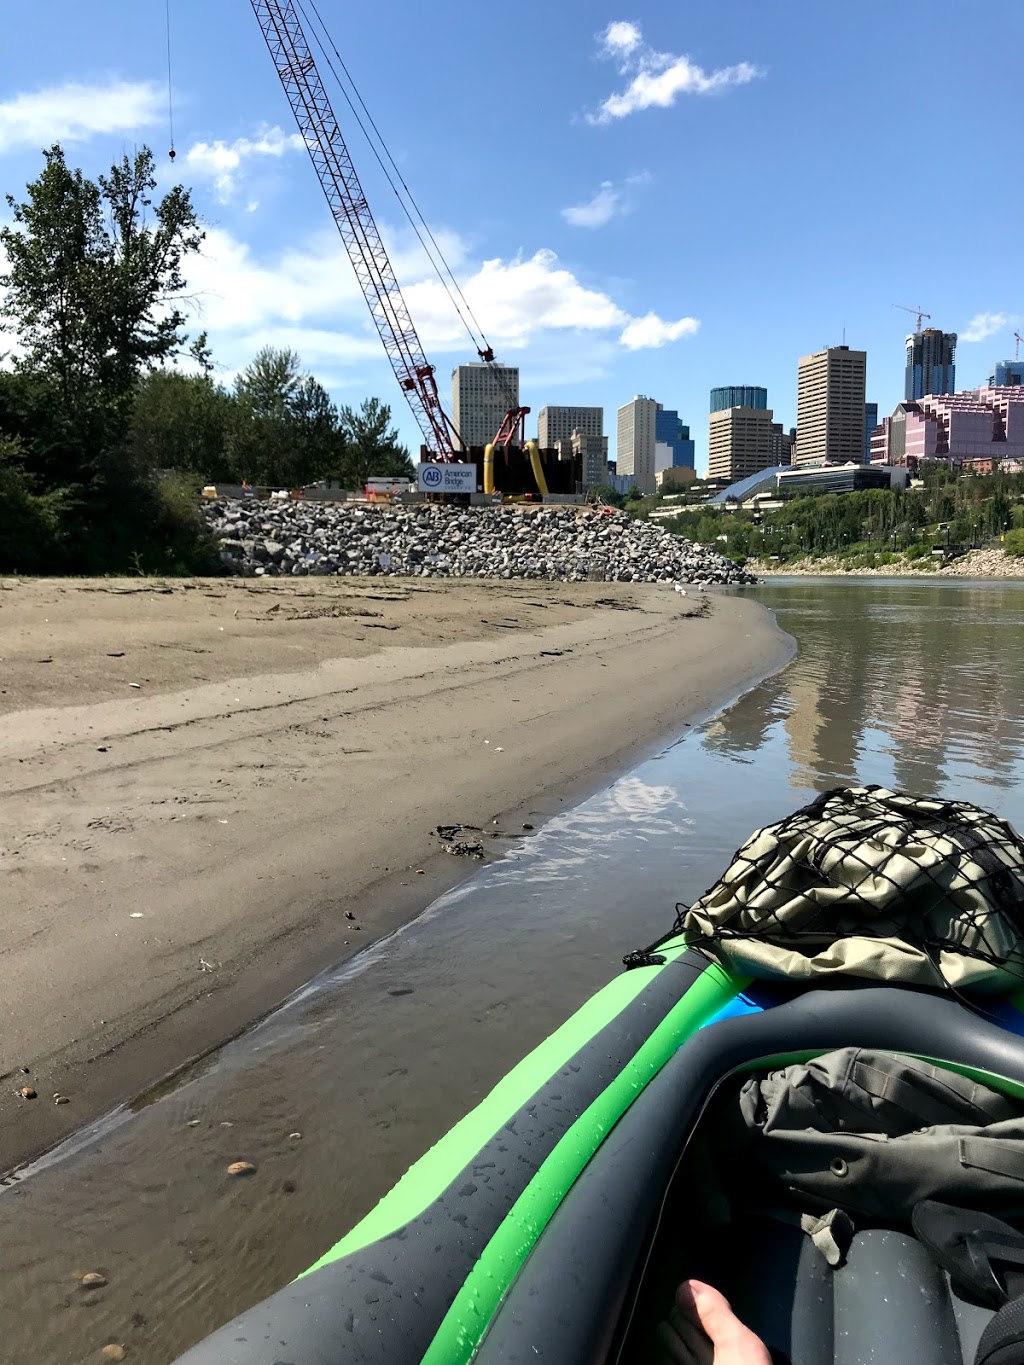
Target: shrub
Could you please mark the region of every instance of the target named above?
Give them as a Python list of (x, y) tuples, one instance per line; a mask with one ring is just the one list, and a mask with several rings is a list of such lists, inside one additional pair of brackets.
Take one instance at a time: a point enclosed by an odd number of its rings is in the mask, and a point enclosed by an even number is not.
[(1013, 556), (1024, 556), (1024, 529), (1011, 529), (1004, 534), (1003, 547), (1006, 554)]

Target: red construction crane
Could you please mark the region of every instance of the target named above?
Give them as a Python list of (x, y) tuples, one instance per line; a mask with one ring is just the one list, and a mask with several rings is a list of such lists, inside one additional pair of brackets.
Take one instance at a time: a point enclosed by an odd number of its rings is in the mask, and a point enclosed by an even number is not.
[[(428, 447), (442, 460), (453, 460), (464, 446), (459, 433), (441, 404), (433, 367), (427, 359), (361, 185), (293, 0), (250, 0), (253, 9), (373, 319), (397, 379), (409, 403)], [(501, 428), (502, 444), (509, 444), (529, 409), (511, 408)], [(487, 364), (494, 360), (493, 352), (485, 341), (478, 353)]]
[(913, 308), (900, 305), (892, 305), (897, 308), (912, 313), (916, 315), (916, 331), (920, 333), (921, 327), (922, 319), (926, 318), (931, 320), (931, 315), (919, 308)]

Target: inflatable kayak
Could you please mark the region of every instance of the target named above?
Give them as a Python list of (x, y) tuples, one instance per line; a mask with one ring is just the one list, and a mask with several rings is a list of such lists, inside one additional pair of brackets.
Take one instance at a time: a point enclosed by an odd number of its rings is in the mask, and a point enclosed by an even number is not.
[(716, 886), (678, 915), (664, 939), (625, 958), (626, 969), (504, 1078), (484, 1101), (411, 1168), (375, 1209), (296, 1281), (243, 1314), (182, 1357), (190, 1365), (324, 1365), (328, 1362), (502, 1363), (656, 1361), (675, 1286), (691, 1275), (719, 1286), (779, 1361), (800, 1365), (885, 1361), (1001, 1365), (1024, 1360), (1024, 847), (1010, 826), (974, 806), (861, 788), (839, 789), (748, 839)]

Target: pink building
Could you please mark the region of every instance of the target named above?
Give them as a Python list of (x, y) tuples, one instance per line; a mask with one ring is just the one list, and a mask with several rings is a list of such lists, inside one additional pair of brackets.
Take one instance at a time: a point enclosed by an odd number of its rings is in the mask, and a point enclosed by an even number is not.
[(1018, 386), (985, 386), (973, 391), (926, 396), (922, 399), (900, 403), (891, 417), (886, 417), (871, 438), (871, 463), (901, 466), (931, 459), (957, 464), (967, 461), (1019, 461), (1024, 459), (1024, 389)]

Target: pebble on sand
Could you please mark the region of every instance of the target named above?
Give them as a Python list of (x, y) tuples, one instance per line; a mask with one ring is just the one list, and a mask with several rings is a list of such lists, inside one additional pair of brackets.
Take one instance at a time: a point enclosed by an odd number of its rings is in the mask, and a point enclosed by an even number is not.
[(115, 1343), (110, 1343), (104, 1347), (101, 1353), (105, 1360), (121, 1362), (127, 1359), (127, 1350), (123, 1345)]
[(17, 1093), (22, 1099), (29, 1100), (33, 1100), (37, 1098), (37, 1093), (35, 1089), (28, 1086), (20, 1088)]
[(80, 1287), (84, 1290), (92, 1290), (107, 1287), (108, 1281), (105, 1276), (98, 1272), (86, 1272), (79, 1277)]
[(247, 1161), (237, 1161), (230, 1164), (227, 1168), (227, 1173), (230, 1177), (237, 1178), (245, 1177), (255, 1174), (257, 1169), (255, 1165)]

